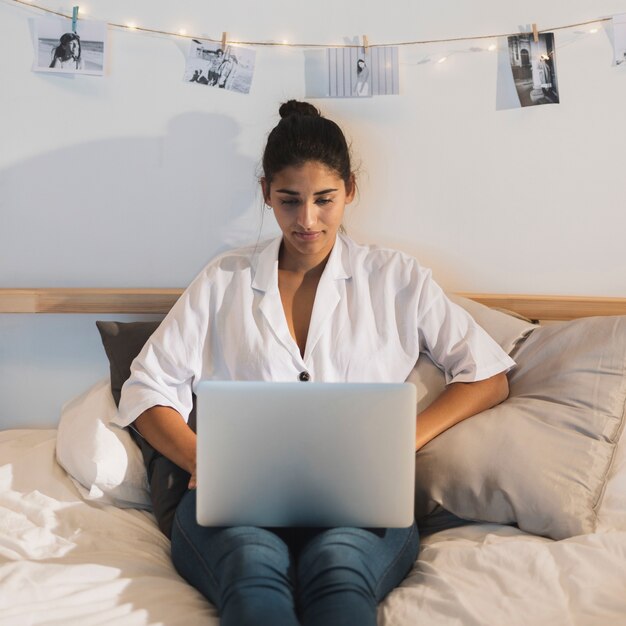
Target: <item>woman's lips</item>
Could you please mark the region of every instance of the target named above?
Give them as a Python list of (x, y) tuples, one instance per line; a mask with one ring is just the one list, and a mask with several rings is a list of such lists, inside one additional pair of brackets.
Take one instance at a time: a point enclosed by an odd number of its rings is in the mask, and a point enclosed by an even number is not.
[(295, 231), (294, 234), (295, 237), (302, 240), (303, 241), (312, 241), (319, 237), (320, 233), (320, 231), (310, 232), (303, 232)]

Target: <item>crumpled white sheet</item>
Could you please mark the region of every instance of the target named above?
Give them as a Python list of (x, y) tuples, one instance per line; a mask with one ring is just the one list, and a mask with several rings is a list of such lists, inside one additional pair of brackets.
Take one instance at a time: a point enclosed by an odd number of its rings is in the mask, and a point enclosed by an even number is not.
[(0, 431), (0, 624), (10, 626), (59, 626), (126, 625), (218, 626), (216, 610), (177, 574), (171, 564), (168, 541), (158, 529), (150, 513), (84, 502), (73, 483), (55, 460), (55, 430)]
[[(66, 473), (55, 463), (55, 430), (0, 431), (0, 624), (10, 626), (151, 626), (219, 626), (215, 608), (177, 575), (170, 561), (168, 540), (160, 533), (150, 513), (84, 502)], [(626, 531), (612, 530), (557, 542), (527, 534), (512, 527), (489, 524), (475, 524), (434, 533), (423, 539), (420, 557), (402, 585), (391, 593), (378, 609), (380, 626), (571, 626), (614, 626), (626, 623)]]
[(620, 531), (580, 536), (560, 541), (555, 541), (526, 534), (516, 528), (491, 524), (479, 524), (439, 532), (424, 539), (420, 556), (414, 568), (401, 587), (392, 592), (380, 609), (381, 623), (392, 625), (465, 626), (617, 626), (626, 624), (626, 532)]

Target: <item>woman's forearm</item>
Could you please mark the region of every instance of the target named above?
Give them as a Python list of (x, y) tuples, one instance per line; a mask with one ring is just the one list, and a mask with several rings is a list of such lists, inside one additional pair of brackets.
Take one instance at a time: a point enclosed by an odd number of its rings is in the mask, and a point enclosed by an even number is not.
[(196, 456), (196, 435), (187, 424), (179, 412), (170, 407), (162, 406), (154, 406), (143, 413), (136, 419), (133, 425), (146, 440), (158, 451), (177, 465), (191, 474), (195, 476)]
[(508, 397), (508, 382), (506, 374), (502, 373), (484, 380), (470, 383), (451, 383), (433, 403), (417, 416), (416, 437), (416, 450), (420, 448), (441, 433), (463, 420), (500, 403)]

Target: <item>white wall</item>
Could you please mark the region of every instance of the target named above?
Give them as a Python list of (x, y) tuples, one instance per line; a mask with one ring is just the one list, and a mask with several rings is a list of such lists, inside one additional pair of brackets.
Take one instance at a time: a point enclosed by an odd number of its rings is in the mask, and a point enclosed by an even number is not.
[[(302, 49), (257, 48), (257, 68), (249, 96), (182, 83), (185, 43), (174, 38), (113, 29), (109, 30), (109, 69), (106, 78), (32, 73), (32, 20), (39, 12), (7, 0), (0, 1), (0, 37), (5, 45), (0, 64), (0, 286), (184, 286), (218, 249), (256, 238), (261, 230), (261, 201), (256, 188), (259, 160), (266, 134), (276, 122), (279, 102), (304, 96), (304, 55)], [(359, 240), (394, 246), (415, 254), (448, 290), (626, 296), (624, 173), (626, 66), (612, 67), (611, 27), (600, 23), (598, 33), (590, 35), (588, 26), (556, 31), (556, 61), (562, 104), (503, 111), (495, 110), (498, 52), (488, 52), (489, 39), (404, 47), (400, 49), (401, 96), (359, 100), (316, 100), (324, 112), (341, 124), (352, 141), (360, 172), (360, 199), (347, 218), (348, 231)], [(220, 38), (223, 29), (234, 39), (338, 43), (365, 32), (373, 43), (518, 32), (520, 26), (536, 22), (541, 30), (626, 12), (626, 2), (616, 0), (503, 3), (496, 0), (413, 2), (253, 0), (224, 3), (91, 0), (84, 8), (95, 18), (173, 31), (183, 27), (190, 33)], [(64, 400), (107, 372), (92, 316), (0, 316), (0, 425), (53, 423)], [(35, 0), (41, 6), (71, 13), (71, 5)], [(268, 217), (262, 233), (274, 232)]]

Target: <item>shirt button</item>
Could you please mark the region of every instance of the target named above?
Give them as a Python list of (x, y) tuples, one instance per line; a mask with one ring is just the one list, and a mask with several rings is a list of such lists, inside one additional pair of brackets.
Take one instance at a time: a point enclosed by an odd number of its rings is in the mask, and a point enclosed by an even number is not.
[(310, 374), (306, 371), (301, 371), (298, 377), (301, 382), (308, 382), (310, 379)]

